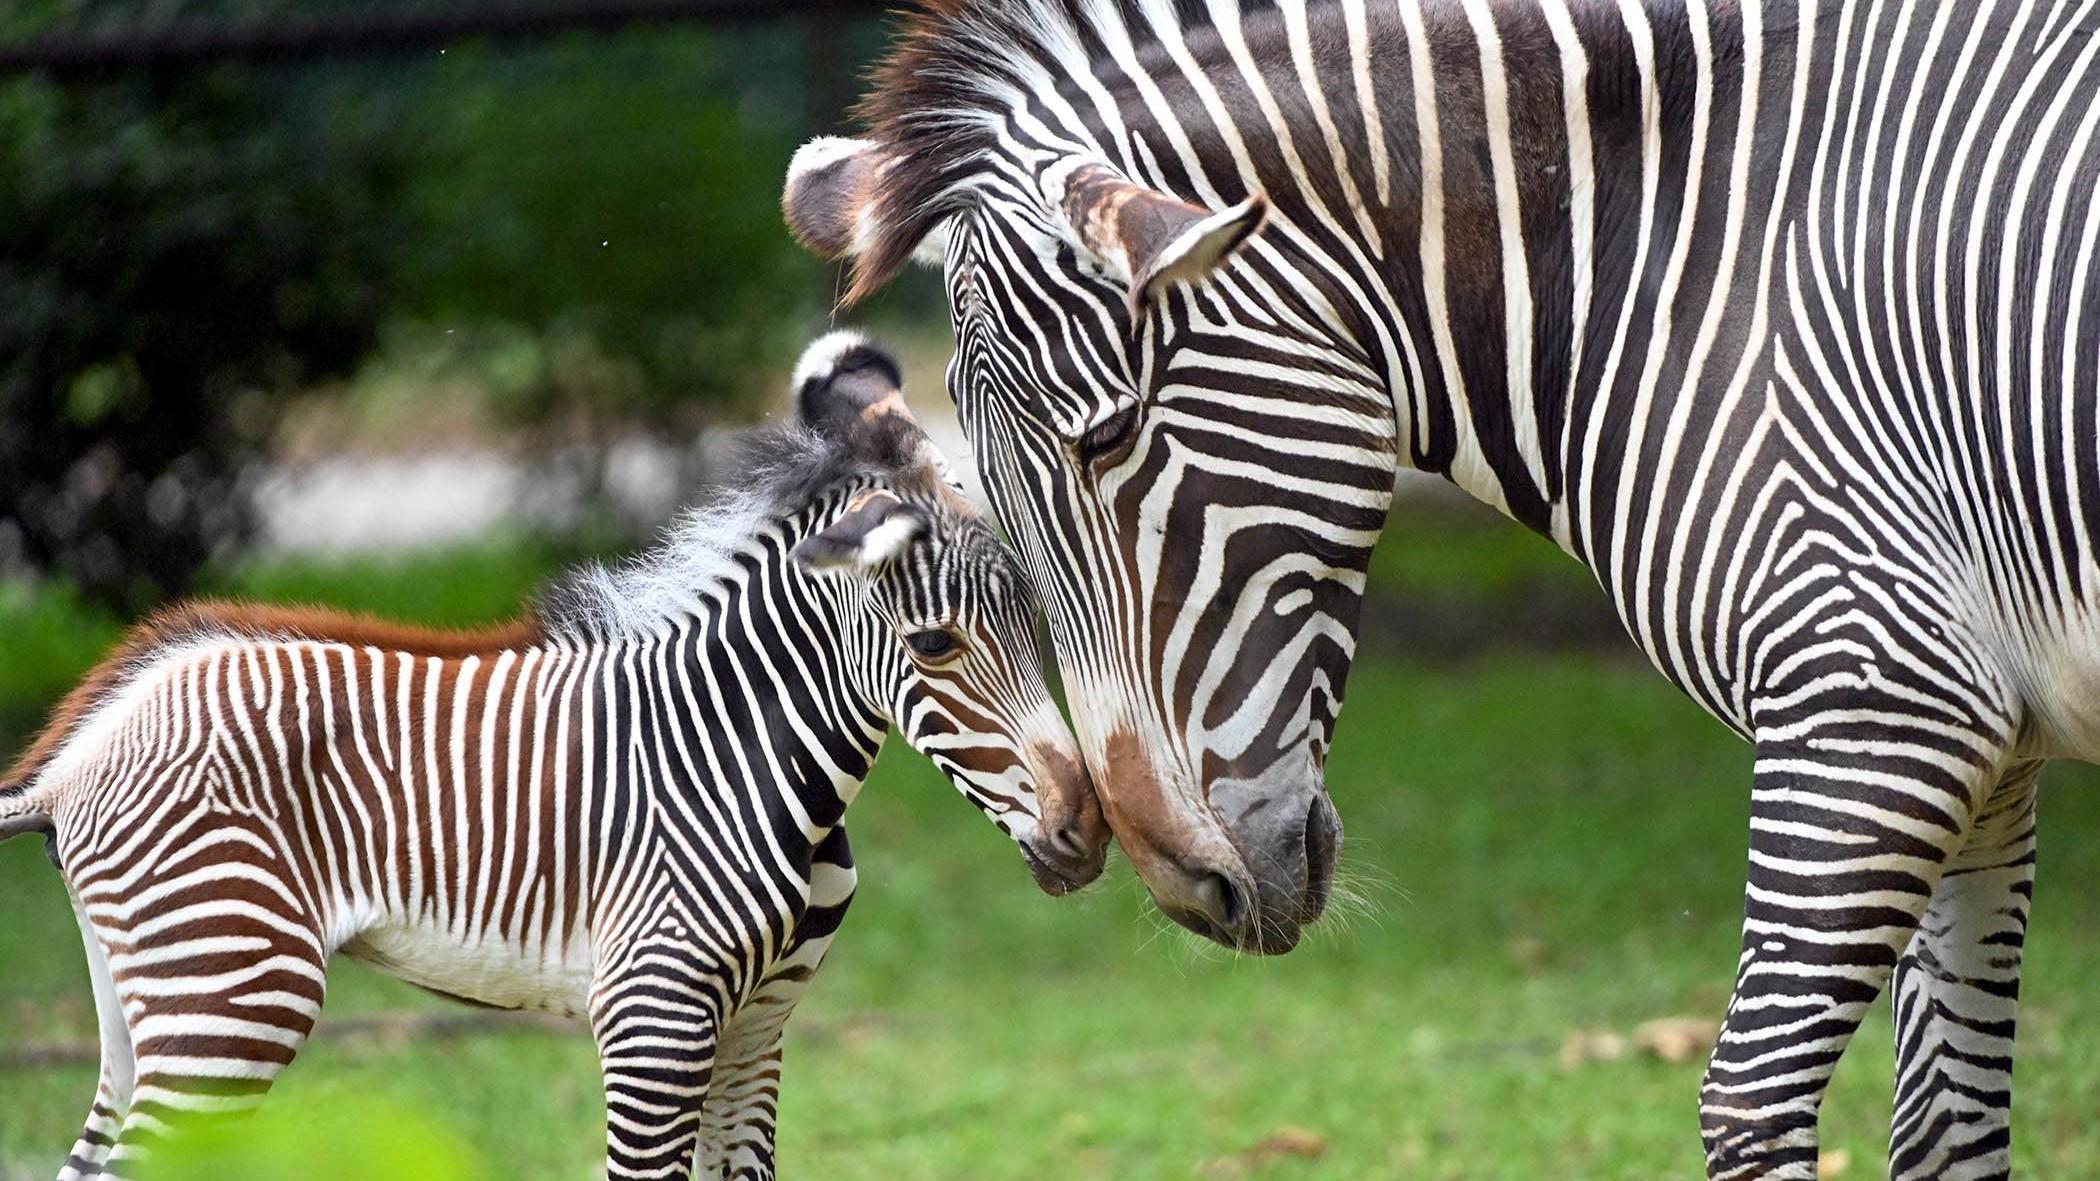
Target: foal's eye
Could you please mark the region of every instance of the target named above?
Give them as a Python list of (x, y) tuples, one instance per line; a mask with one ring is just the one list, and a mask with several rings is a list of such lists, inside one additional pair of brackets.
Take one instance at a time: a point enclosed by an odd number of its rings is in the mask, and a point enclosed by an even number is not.
[(1091, 465), (1104, 457), (1119, 453), (1128, 443), (1134, 434), (1140, 411), (1135, 403), (1120, 409), (1086, 431), (1078, 442), (1079, 458), (1083, 464)]
[(937, 657), (945, 655), (954, 650), (957, 642), (949, 632), (939, 629), (931, 629), (911, 633), (906, 641), (911, 648), (920, 655), (928, 657)]

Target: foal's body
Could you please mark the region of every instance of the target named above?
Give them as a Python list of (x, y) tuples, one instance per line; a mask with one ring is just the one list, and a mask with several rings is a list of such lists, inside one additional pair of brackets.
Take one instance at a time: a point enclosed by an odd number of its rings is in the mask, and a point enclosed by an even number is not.
[(756, 490), (685, 523), (657, 555), (618, 573), (591, 569), (547, 597), (538, 618), (498, 633), (454, 634), (399, 629), (339, 615), (209, 605), (178, 608), (145, 625), (73, 695), (0, 791), (0, 832), (45, 829), (81, 921), (97, 995), (105, 1058), (96, 1105), (61, 1177), (125, 1173), (181, 1113), (236, 1110), (256, 1103), (311, 1030), (324, 996), (326, 959), (339, 950), (428, 989), (480, 1004), (586, 1017), (605, 1071), (610, 1175), (651, 1176), (771, 1177), (780, 1028), (823, 957), (855, 888), (843, 817), (893, 722), (1022, 848), (1043, 887), (1057, 893), (1098, 873), (1106, 835), (1063, 724), (1042, 683), (1032, 597), (1010, 554), (941, 479), (944, 463), (902, 409), (894, 363), (853, 339), (826, 338), (800, 371), (803, 429), (767, 436), (769, 465)]
[[(222, 615), (207, 634), (174, 638), (105, 712), (115, 715), (98, 758), (55, 768), (56, 853), (91, 936), (98, 995), (112, 993), (144, 1019), (104, 1018), (105, 1074), (96, 1117), (73, 1156), (85, 1168), (130, 1111), (133, 1127), (154, 1130), (160, 1109), (193, 1106), (201, 1079), (233, 1080), (259, 1096), (310, 1030), (323, 1000), (326, 957), (338, 950), (424, 988), (476, 1004), (588, 1018), (606, 1054), (609, 1102), (618, 1115), (621, 1023), (684, 1034), (672, 1080), (632, 1056), (633, 1083), (708, 1091), (703, 1156), (716, 1174), (736, 1146), (754, 1173), (769, 1158), (779, 1030), (836, 932), (856, 882), (841, 814), (883, 737), (880, 731), (824, 735), (857, 758), (852, 773), (784, 775), (789, 793), (770, 806), (731, 769), (655, 777), (634, 759), (679, 759), (680, 701), (721, 701), (720, 649), (674, 672), (679, 635), (594, 650), (557, 641), (462, 655), (443, 638), (387, 650), (360, 643), (356, 621), (308, 617), (302, 639), (243, 635), (238, 616)], [(199, 700), (231, 707), (177, 747), (164, 744), (169, 720)], [(186, 997), (217, 1009), (208, 1038), (182, 1018)], [(639, 1006), (622, 999), (640, 985), (657, 994)], [(660, 1008), (667, 996), (691, 1012), (681, 1019)], [(763, 735), (744, 744), (763, 763)]]

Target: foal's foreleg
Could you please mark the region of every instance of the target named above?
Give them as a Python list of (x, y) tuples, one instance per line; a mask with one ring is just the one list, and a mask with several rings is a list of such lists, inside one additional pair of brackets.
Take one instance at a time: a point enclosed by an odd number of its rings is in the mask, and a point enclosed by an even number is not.
[(638, 956), (634, 965), (611, 975), (592, 999), (592, 1020), (604, 1078), (607, 1125), (607, 1176), (615, 1181), (639, 1178), (686, 1178), (692, 1171), (698, 1145), (701, 1113), (713, 1076), (721, 1019), (720, 992), (705, 972), (666, 953)]
[(1898, 964), (1895, 987), (1897, 1073), (1890, 1170), (1892, 1178), (2003, 1178), (2010, 1174), (2010, 1115), (2014, 1034), (2022, 950), (2034, 875), (2034, 805), (2040, 761), (2016, 765), (1991, 793), (1961, 851), (1951, 859), (1913, 941)]
[(729, 1024), (718, 1076), (705, 1113), (701, 1178), (705, 1181), (770, 1181), (776, 1174), (776, 1139), (781, 1068), (781, 1040), (784, 1025), (820, 967), (852, 898), (857, 877), (842, 826), (820, 843), (812, 869), (810, 895), (793, 944)]

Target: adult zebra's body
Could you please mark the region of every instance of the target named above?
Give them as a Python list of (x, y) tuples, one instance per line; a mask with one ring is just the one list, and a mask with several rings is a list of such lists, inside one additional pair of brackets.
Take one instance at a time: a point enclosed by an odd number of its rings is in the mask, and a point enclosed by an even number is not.
[(1900, 1057), (1892, 1168), (1899, 1176), (1991, 1176), (2008, 1171), (2011, 1036), (2032, 870), (2034, 777), (2047, 757), (2100, 758), (2100, 206), (2100, 50), (2094, 1), (1740, 3), (1489, 0), (1175, 4), (1164, 0), (953, 0), (920, 19), (871, 95), (872, 138), (813, 142), (789, 171), (789, 223), (817, 250), (857, 256), (856, 292), (878, 285), (911, 254), (944, 256), (959, 345), (949, 381), (991, 492), (1044, 590), (1077, 726), (1111, 825), (1167, 913), (1228, 943), (1283, 951), (1322, 909), (1336, 835), (1319, 774), (1354, 646), (1363, 573), (1400, 464), (1444, 474), (1587, 562), (1659, 669), (1757, 746), (1745, 930), (1734, 998), (1702, 1091), (1701, 1122), (1713, 1176), (1812, 1176), (1817, 1105), (1835, 1059), (1894, 971)]
[(0, 795), (0, 817), (47, 830), (83, 925), (105, 1041), (102, 1089), (62, 1177), (121, 1173), (178, 1113), (253, 1105), (310, 1030), (322, 1002), (325, 958), (338, 949), (422, 986), (481, 1003), (588, 1016), (605, 1070), (610, 1175), (687, 1177), (699, 1152), (707, 1177), (771, 1177), (780, 1028), (836, 932), (856, 881), (841, 820), (892, 722), (1018, 843), (1046, 891), (1061, 892), (1097, 874), (1108, 839), (1066, 728), (1043, 683), (1033, 594), (1012, 555), (944, 479), (945, 465), (902, 407), (894, 362), (843, 333), (816, 344), (798, 372), (802, 426), (769, 434), (758, 488), (690, 518), (656, 555), (620, 572), (591, 569), (547, 598), (539, 620), (499, 635), (418, 634), (336, 616), (208, 606), (173, 609), (142, 629), (68, 703)]

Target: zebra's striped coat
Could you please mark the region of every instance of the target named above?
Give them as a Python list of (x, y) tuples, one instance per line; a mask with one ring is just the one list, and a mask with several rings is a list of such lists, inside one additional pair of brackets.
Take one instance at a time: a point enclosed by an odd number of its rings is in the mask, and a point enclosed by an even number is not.
[(857, 258), (857, 292), (879, 283), (912, 252), (944, 258), (959, 343), (950, 385), (998, 506), (1043, 587), (1080, 734), (1116, 833), (1168, 913), (1237, 944), (1283, 950), (1325, 901), (1319, 772), (1352, 654), (1364, 570), (1400, 465), (1439, 473), (1556, 541), (1595, 572), (1636, 640), (1669, 678), (1758, 747), (1744, 939), (1735, 996), (1702, 1093), (1709, 1171), (1716, 1176), (1812, 1176), (1822, 1084), (1861, 1016), (1894, 972), (1901, 1056), (1892, 1169), (1916, 1177), (2003, 1175), (2019, 945), (2031, 889), (2033, 781), (2047, 757), (2100, 758), (2100, 298), (2100, 46), (2090, 0), (1788, 3), (1608, 0), (1300, 0), (1279, 4), (962, 0), (922, 17), (871, 95), (872, 139), (812, 144), (790, 172), (787, 214), (805, 242)]
[(183, 1115), (252, 1106), (309, 1033), (323, 1001), (326, 958), (338, 950), (429, 989), (485, 1005), (588, 1018), (605, 1068), (609, 1171), (614, 1177), (677, 1176), (771, 1177), (780, 1027), (826, 951), (855, 889), (843, 818), (892, 722), (1019, 844), (1046, 891), (1060, 892), (1097, 874), (1107, 838), (1066, 730), (1042, 680), (1034, 597), (1011, 554), (943, 479), (943, 462), (902, 408), (894, 362), (847, 336), (819, 341), (798, 376), (803, 425), (768, 435), (758, 488), (688, 519), (658, 553), (622, 571), (586, 570), (546, 597), (533, 620), (497, 634), (425, 634), (334, 615), (205, 604), (174, 609), (147, 623), (71, 703), (0, 796), (0, 814), (45, 826), (83, 926), (104, 1032), (104, 1075), (93, 1115), (62, 1176), (122, 1173)]

